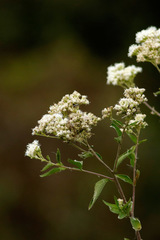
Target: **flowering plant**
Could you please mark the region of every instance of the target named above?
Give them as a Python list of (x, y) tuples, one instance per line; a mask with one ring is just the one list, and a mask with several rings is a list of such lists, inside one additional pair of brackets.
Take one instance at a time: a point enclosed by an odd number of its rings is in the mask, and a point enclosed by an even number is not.
[[(107, 72), (107, 84), (117, 85), (125, 89), (123, 95), (116, 105), (107, 107), (102, 110), (102, 116), (98, 117), (92, 113), (88, 113), (81, 110), (81, 105), (89, 105), (88, 97), (75, 91), (71, 94), (65, 95), (59, 102), (52, 105), (44, 116), (38, 121), (38, 125), (33, 129), (32, 134), (34, 135), (60, 139), (64, 142), (68, 143), (77, 148), (80, 152), (78, 156), (80, 160), (67, 159), (70, 165), (66, 165), (62, 162), (60, 150), (57, 149), (55, 162), (51, 160), (48, 154), (45, 158), (42, 154), (41, 148), (38, 140), (35, 140), (31, 143), (27, 145), (26, 156), (37, 159), (45, 163), (40, 176), (45, 177), (61, 171), (69, 170), (78, 171), (94, 175), (102, 178), (95, 184), (93, 196), (89, 204), (89, 210), (92, 208), (106, 184), (113, 182), (118, 190), (118, 197), (114, 196), (114, 204), (103, 200), (104, 204), (108, 207), (110, 211), (118, 215), (118, 219), (128, 218), (134, 231), (137, 240), (141, 240), (140, 231), (142, 227), (140, 220), (135, 215), (135, 194), (137, 182), (141, 173), (137, 167), (139, 145), (146, 140), (140, 140), (140, 132), (148, 125), (145, 121), (146, 115), (140, 109), (141, 104), (145, 104), (154, 114), (160, 117), (160, 113), (150, 106), (147, 102), (148, 101), (144, 94), (145, 88), (139, 88), (134, 84), (134, 79), (138, 73), (142, 72), (142, 67), (128, 66), (127, 68), (123, 62), (108, 67)], [(157, 30), (155, 27), (151, 27), (136, 34), (136, 41), (137, 45), (130, 46), (128, 56), (137, 56), (137, 61), (147, 61), (152, 63), (159, 71), (158, 64), (160, 64), (160, 29)], [(96, 152), (93, 146), (89, 142), (92, 135), (92, 128), (104, 119), (109, 119), (111, 127), (115, 129), (117, 136), (115, 139), (117, 143), (117, 151), (116, 156), (113, 162), (113, 167), (111, 167), (105, 162), (100, 154)], [(83, 168), (83, 160), (92, 156), (101, 163), (107, 171), (106, 175), (88, 170)], [(132, 169), (132, 176), (119, 172), (119, 166), (128, 158), (129, 164)], [(122, 152), (123, 139), (125, 135), (132, 141), (133, 145), (126, 151)], [(121, 181), (129, 184), (132, 190), (131, 196), (127, 199), (124, 190), (121, 185)], [(160, 92), (155, 93), (156, 97)], [(128, 238), (123, 239), (127, 240)]]

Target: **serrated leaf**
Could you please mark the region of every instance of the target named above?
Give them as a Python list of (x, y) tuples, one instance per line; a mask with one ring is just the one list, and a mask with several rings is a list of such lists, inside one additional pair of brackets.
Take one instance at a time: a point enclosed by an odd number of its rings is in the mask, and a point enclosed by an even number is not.
[(138, 218), (131, 217), (130, 220), (132, 227), (135, 231), (140, 231), (142, 228), (140, 221)]
[(78, 169), (82, 170), (83, 165), (83, 161), (79, 161), (70, 159), (68, 159), (68, 162), (72, 164), (78, 168)]
[(129, 158), (132, 157), (133, 153), (134, 155), (135, 146), (132, 146), (132, 147), (121, 155), (118, 159), (116, 169), (118, 168), (118, 167), (123, 161), (124, 160), (127, 158), (131, 159)]
[(57, 162), (60, 164), (61, 164), (61, 154), (59, 148), (57, 148), (56, 157)]
[(51, 167), (53, 167), (53, 163), (51, 162), (50, 162), (46, 164), (41, 171), (42, 172), (43, 172), (50, 168)]
[(130, 184), (133, 185), (133, 183), (131, 179), (128, 175), (120, 174), (116, 174), (116, 177), (120, 179), (125, 182)]
[(80, 154), (78, 154), (78, 156), (84, 159), (94, 156), (93, 155), (90, 151), (85, 151)]
[(118, 136), (118, 137), (122, 136), (122, 132), (119, 127), (116, 121), (114, 120), (112, 120), (111, 125), (112, 128), (114, 128)]
[(58, 172), (63, 171), (61, 170), (65, 170), (65, 168), (61, 168), (63, 167), (59, 168), (54, 168), (47, 172), (39, 176), (42, 177), (46, 177)]
[(93, 206), (96, 201), (101, 193), (104, 187), (109, 180), (107, 179), (102, 179), (98, 181), (95, 185), (94, 189), (94, 193), (92, 199), (89, 204), (88, 210), (90, 210)]
[(120, 209), (118, 208), (116, 204), (112, 204), (107, 202), (103, 200), (104, 204), (108, 206), (111, 212), (116, 213), (114, 214), (119, 214), (120, 213)]

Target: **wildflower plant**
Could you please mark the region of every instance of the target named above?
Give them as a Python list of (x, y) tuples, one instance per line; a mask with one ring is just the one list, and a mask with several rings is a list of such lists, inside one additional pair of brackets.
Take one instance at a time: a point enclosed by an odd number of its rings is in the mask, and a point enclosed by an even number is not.
[[(150, 106), (145, 95), (145, 89), (137, 87), (134, 82), (136, 75), (142, 71), (142, 67), (130, 66), (126, 67), (122, 62), (108, 67), (107, 72), (107, 84), (120, 86), (124, 89), (123, 96), (114, 106), (107, 106), (103, 109), (100, 117), (96, 116), (92, 113), (85, 112), (81, 110), (81, 105), (88, 105), (89, 101), (86, 96), (74, 91), (71, 95), (67, 94), (57, 103), (52, 104), (47, 113), (38, 121), (38, 125), (31, 131), (33, 135), (60, 139), (64, 142), (69, 144), (78, 149), (78, 160), (68, 158), (69, 165), (64, 164), (61, 158), (61, 154), (59, 148), (53, 161), (48, 155), (44, 158), (38, 140), (35, 140), (31, 143), (27, 145), (27, 149), (25, 155), (31, 158), (38, 159), (45, 163), (40, 176), (45, 177), (61, 171), (69, 170), (82, 172), (94, 175), (101, 178), (94, 186), (94, 192), (88, 208), (90, 210), (93, 206), (99, 197), (106, 184), (114, 183), (117, 189), (112, 204), (103, 199), (103, 203), (108, 207), (110, 211), (117, 215), (119, 219), (128, 218), (134, 231), (137, 240), (142, 240), (140, 232), (142, 226), (140, 220), (135, 214), (135, 195), (137, 183), (140, 175), (140, 171), (137, 167), (139, 144), (145, 141), (140, 138), (141, 131), (149, 125), (145, 122), (146, 114), (141, 111), (141, 105), (143, 104), (150, 109), (152, 113), (160, 117), (160, 113)], [(157, 30), (155, 27), (151, 27), (136, 34), (136, 41), (137, 45), (130, 46), (128, 56), (137, 56), (137, 61), (147, 61), (152, 63), (159, 71), (158, 64), (160, 64), (160, 29)], [(90, 142), (93, 134), (93, 129), (100, 121), (104, 121), (104, 125), (106, 120), (110, 121), (110, 125), (116, 132), (117, 136), (115, 139), (117, 143), (117, 151), (113, 162), (113, 166), (109, 166), (108, 164), (99, 153), (97, 153), (94, 147)], [(102, 164), (107, 171), (107, 174), (103, 174), (84, 169), (82, 160), (93, 157)], [(120, 172), (119, 168), (127, 159), (132, 170), (132, 174), (124, 172)], [(121, 152), (125, 136), (131, 140), (132, 144), (125, 152)], [(121, 185), (121, 181), (126, 182), (126, 186), (130, 187), (131, 191), (130, 198), (126, 197), (125, 190)], [(155, 95), (157, 96), (160, 92), (158, 91)], [(123, 240), (129, 240), (127, 237)]]

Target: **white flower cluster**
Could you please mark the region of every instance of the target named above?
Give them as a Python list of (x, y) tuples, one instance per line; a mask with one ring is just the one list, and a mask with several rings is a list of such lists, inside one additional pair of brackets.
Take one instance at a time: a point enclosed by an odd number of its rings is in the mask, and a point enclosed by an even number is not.
[(137, 74), (137, 73), (142, 72), (142, 68), (141, 67), (137, 67), (133, 65), (126, 67), (125, 68), (125, 64), (122, 62), (120, 63), (115, 63), (115, 65), (113, 66), (109, 66), (107, 70), (107, 84), (117, 85), (125, 87), (133, 87), (134, 85), (134, 79)]
[(65, 141), (73, 141), (82, 142), (91, 137), (92, 133), (91, 132), (92, 126), (96, 126), (98, 121), (102, 120), (93, 114), (84, 112), (79, 109), (80, 105), (85, 104), (83, 105), (89, 104), (89, 100), (88, 102), (87, 97), (88, 96), (82, 95), (76, 91), (75, 90), (72, 94), (68, 94), (63, 97), (61, 101), (58, 102), (58, 104), (51, 105), (47, 115), (46, 113), (38, 122), (38, 126), (36, 126), (33, 130), (33, 135), (40, 134), (45, 134), (50, 135), (50, 134), (62, 139)]
[(104, 108), (102, 111), (102, 119), (106, 118), (111, 117), (112, 113), (112, 111), (113, 107), (111, 106), (107, 108)]
[(121, 98), (119, 101), (119, 103), (115, 105), (114, 110), (116, 110), (118, 115), (122, 114), (126, 116), (131, 116), (135, 115), (138, 110), (139, 112), (139, 105), (144, 102), (148, 100), (147, 99), (143, 93), (144, 93), (145, 89), (140, 89), (136, 87), (132, 88), (130, 88), (125, 90), (124, 93), (125, 98)]
[(155, 27), (151, 26), (145, 30), (143, 30), (137, 33), (136, 36), (136, 44), (131, 45), (129, 48), (128, 57), (137, 56), (137, 60), (138, 62), (142, 62), (149, 61), (155, 64), (160, 64), (160, 29), (158, 29)]
[(31, 158), (32, 160), (32, 158), (36, 158), (39, 159), (39, 157), (41, 154), (40, 144), (39, 144), (38, 140), (34, 140), (33, 142), (28, 144), (27, 147), (25, 154), (25, 156), (27, 156)]
[(137, 104), (140, 104), (146, 101), (147, 101), (147, 99), (143, 93), (145, 92), (145, 89), (144, 88), (132, 87), (134, 88), (125, 89), (124, 94), (125, 97), (127, 98), (131, 98), (135, 101), (139, 103)]
[(129, 125), (133, 125), (131, 127), (133, 126), (134, 127), (136, 126), (134, 125), (142, 127), (143, 128), (144, 128), (148, 125), (144, 120), (146, 116), (147, 115), (143, 114), (139, 113), (140, 114), (136, 114), (134, 119), (129, 121)]

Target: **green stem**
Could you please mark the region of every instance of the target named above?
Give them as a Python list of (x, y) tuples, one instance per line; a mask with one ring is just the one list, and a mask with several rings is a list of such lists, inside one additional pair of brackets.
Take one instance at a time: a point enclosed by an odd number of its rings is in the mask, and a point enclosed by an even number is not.
[(133, 185), (132, 200), (133, 202), (132, 207), (131, 216), (134, 217), (135, 200), (135, 195), (136, 181), (136, 167), (138, 155), (139, 138), (140, 132), (140, 128), (138, 131), (137, 140), (135, 152), (135, 157), (133, 171)]

